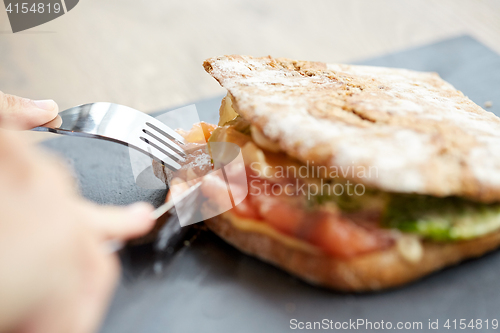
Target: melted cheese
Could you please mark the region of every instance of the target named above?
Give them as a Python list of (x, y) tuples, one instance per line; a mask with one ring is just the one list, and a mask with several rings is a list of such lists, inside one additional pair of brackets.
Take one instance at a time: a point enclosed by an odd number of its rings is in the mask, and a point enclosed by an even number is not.
[(278, 143), (270, 140), (262, 134), (258, 128), (251, 124), (250, 129), (252, 138), (255, 143), (260, 147), (269, 151), (274, 152), (280, 152), (280, 147)]
[(422, 259), (424, 251), (420, 239), (416, 236), (405, 235), (398, 238), (396, 244), (396, 248), (399, 254), (406, 260), (411, 263), (418, 263)]
[(269, 237), (273, 239), (278, 241), (284, 245), (288, 247), (296, 249), (313, 254), (322, 254), (322, 251), (317, 247), (311, 244), (301, 240), (284, 234), (280, 232), (268, 225), (263, 222), (258, 221), (251, 219), (239, 217), (234, 214), (230, 212), (226, 212), (222, 214), (222, 217), (230, 221), (233, 226), (238, 229), (242, 231), (251, 232), (255, 232)]
[(229, 91), (227, 95), (227, 96), (223, 98), (220, 109), (219, 110), (219, 117), (220, 115), (218, 126), (223, 126), (228, 122), (236, 118), (238, 115), (234, 110), (232, 107), (232, 102), (231, 97)]

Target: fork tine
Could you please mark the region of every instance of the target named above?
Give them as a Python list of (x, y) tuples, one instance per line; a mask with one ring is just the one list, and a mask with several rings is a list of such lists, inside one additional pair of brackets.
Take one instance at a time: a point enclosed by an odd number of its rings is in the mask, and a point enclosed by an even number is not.
[(161, 138), (157, 133), (157, 132), (154, 133), (147, 129), (142, 129), (142, 132), (146, 134), (148, 136), (155, 139), (160, 145), (160, 146), (164, 147), (173, 155), (179, 155), (184, 156), (186, 155), (183, 149), (170, 140), (165, 138)]
[(160, 138), (156, 135), (145, 129), (141, 131), (145, 134), (141, 137), (141, 140), (149, 140), (145, 143), (151, 144), (155, 144), (155, 145), (163, 150), (165, 154), (172, 158), (176, 160), (176, 161), (183, 160), (183, 156), (187, 156), (186, 155), (183, 150), (180, 154), (169, 147), (169, 140), (164, 140)]
[(173, 156), (169, 154), (160, 147), (153, 142), (143, 137), (139, 137), (145, 144), (142, 150), (151, 157), (160, 161), (170, 169), (174, 171), (178, 171), (181, 167), (181, 165), (172, 159)]
[(150, 127), (152, 129), (171, 140), (175, 140), (181, 143), (185, 143), (185, 139), (178, 133), (160, 121), (154, 118), (153, 119), (149, 119), (146, 123), (146, 125)]

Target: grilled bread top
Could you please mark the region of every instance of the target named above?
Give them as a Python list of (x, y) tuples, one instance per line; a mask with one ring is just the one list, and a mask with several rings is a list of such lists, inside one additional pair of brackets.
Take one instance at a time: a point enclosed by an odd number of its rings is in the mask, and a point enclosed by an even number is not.
[[(464, 196), (478, 201), (491, 202), (500, 201), (500, 118), (478, 106), (435, 73), (429, 73), (400, 69), (322, 63), (269, 57), (256, 58), (248, 56), (233, 55), (208, 59), (204, 63), (205, 69), (231, 94), (235, 111), (254, 125), (269, 139), (278, 143), (281, 150), (300, 161), (344, 170), (346, 178), (373, 188), (391, 192), (416, 193), (437, 196)], [(361, 168), (372, 172), (349, 172), (349, 168)]]

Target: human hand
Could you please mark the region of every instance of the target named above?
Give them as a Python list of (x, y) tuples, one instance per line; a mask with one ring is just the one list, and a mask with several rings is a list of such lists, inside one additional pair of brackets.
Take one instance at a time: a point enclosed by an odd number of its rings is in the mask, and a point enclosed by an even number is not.
[(61, 121), (58, 115), (58, 105), (52, 100), (44, 100), (36, 101), (7, 94), (0, 91), (0, 128), (18, 129), (23, 130), (30, 129), (54, 121), (57, 125)]
[[(80, 197), (69, 173), (58, 159), (24, 142), (18, 133), (0, 130), (0, 331), (37, 333), (42, 332), (92, 332), (96, 330), (104, 314), (119, 273), (117, 257), (106, 248), (107, 240), (124, 240), (142, 235), (151, 229), (154, 223), (150, 216), (153, 207), (143, 203), (124, 208), (99, 206), (89, 202)], [(28, 128), (37, 125), (53, 116), (50, 112), (42, 117), (28, 120), (11, 111), (6, 112), (2, 109), (0, 113), (2, 120), (1, 124), (16, 124), (15, 128)], [(20, 113), (26, 115), (36, 111), (26, 112), (22, 107)]]
[(0, 213), (0, 289), (0, 330), (14, 328), (16, 332), (93, 332), (101, 320), (118, 275), (119, 269), (116, 255), (108, 252), (105, 246), (108, 240), (123, 240), (145, 234), (153, 225), (150, 214), (153, 208), (146, 204), (138, 204), (128, 208), (102, 207), (86, 201), (78, 195), (67, 171), (55, 158), (23, 143), (12, 133), (0, 132), (0, 198), (1, 206)]

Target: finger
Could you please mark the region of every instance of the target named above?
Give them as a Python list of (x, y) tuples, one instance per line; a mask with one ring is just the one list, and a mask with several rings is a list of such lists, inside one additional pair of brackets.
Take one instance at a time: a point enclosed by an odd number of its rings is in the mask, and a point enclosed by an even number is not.
[(94, 217), (91, 222), (96, 230), (100, 233), (103, 239), (112, 239), (125, 240), (141, 236), (150, 231), (154, 225), (155, 221), (151, 216), (151, 214), (154, 209), (152, 206), (146, 203), (137, 203), (125, 208), (113, 207), (99, 207), (99, 209), (94, 212)]
[(58, 115), (53, 119), (47, 123), (40, 125), (41, 126), (52, 128), (57, 128), (61, 126), (62, 124), (62, 118)]
[(58, 105), (52, 100), (42, 100), (36, 101), (0, 92), (0, 127), (18, 129), (29, 129), (47, 123), (56, 118), (58, 111)]
[(73, 326), (72, 333), (87, 333), (96, 332), (104, 317), (119, 276), (119, 264), (116, 256), (103, 256), (100, 247), (96, 246), (94, 249), (94, 258), (92, 267), (89, 267), (87, 274), (85, 287), (77, 301), (78, 310), (78, 314)]

